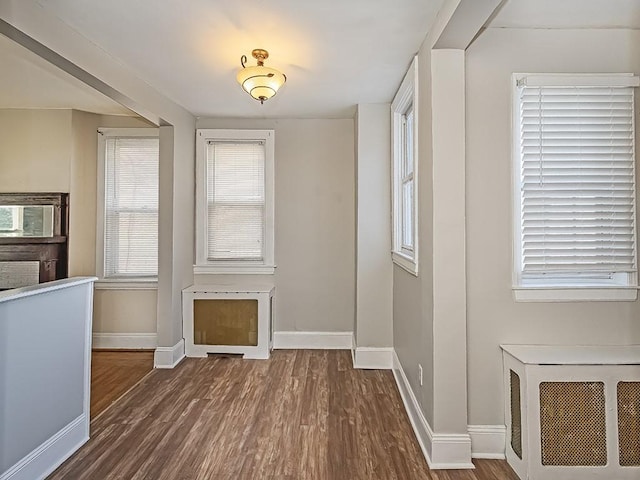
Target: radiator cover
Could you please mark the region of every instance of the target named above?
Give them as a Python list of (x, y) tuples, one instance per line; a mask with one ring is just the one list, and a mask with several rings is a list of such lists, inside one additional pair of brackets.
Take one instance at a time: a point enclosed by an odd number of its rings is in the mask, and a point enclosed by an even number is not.
[[(185, 353), (187, 357), (204, 357), (211, 353), (241, 354), (248, 359), (268, 359), (272, 347), (273, 307), (275, 288), (271, 286), (249, 285), (194, 285), (183, 290), (183, 333), (185, 344)], [(209, 315), (209, 322), (201, 317)]]
[(521, 479), (541, 480), (604, 479), (628, 480), (640, 478), (640, 346), (604, 346), (600, 347), (503, 345), (505, 396), (505, 422), (507, 426), (506, 455), (508, 462)]

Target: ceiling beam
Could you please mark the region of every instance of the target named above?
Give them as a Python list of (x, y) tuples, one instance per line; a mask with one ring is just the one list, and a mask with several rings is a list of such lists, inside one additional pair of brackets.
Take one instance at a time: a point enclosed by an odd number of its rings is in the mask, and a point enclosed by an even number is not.
[(493, 17), (507, 0), (457, 0), (457, 5), (446, 22), (446, 24), (433, 44), (433, 49), (455, 49), (466, 50), (479, 35), (483, 30), (488, 21)]
[(132, 100), (96, 77), (60, 55), (7, 22), (0, 18), (0, 33), (35, 54), (101, 93), (120, 104), (131, 110), (156, 125), (160, 125), (166, 123), (162, 119), (148, 111)]

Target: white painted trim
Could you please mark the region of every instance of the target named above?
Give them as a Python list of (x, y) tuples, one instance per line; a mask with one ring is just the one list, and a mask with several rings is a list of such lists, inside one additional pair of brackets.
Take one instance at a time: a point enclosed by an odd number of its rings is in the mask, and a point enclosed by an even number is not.
[(89, 417), (83, 413), (31, 452), (8, 470), (0, 474), (0, 480), (40, 480), (45, 478), (51, 473), (85, 443), (89, 440)]
[(393, 347), (356, 347), (354, 354), (354, 359), (353, 366), (357, 369), (367, 369), (390, 370), (393, 366)]
[(241, 274), (264, 275), (274, 275), (276, 266), (272, 265), (227, 265), (218, 264), (216, 265), (194, 265), (193, 270), (195, 274)]
[(412, 259), (400, 253), (396, 252), (392, 252), (392, 262), (409, 273), (417, 277), (418, 275), (417, 267), (417, 263)]
[(619, 74), (519, 74), (516, 78), (520, 81), (522, 85), (531, 86), (596, 86), (635, 87), (640, 86), (640, 78), (632, 73), (621, 73)]
[(26, 297), (38, 295), (55, 291), (95, 281), (97, 277), (72, 277), (44, 283), (0, 291), (0, 303), (14, 300)]
[(469, 425), (468, 429), (471, 440), (471, 451), (472, 458), (487, 459), (498, 459), (505, 460), (506, 427), (503, 425)]
[(344, 349), (349, 350), (353, 348), (352, 339), (353, 341), (353, 332), (349, 331), (345, 332), (313, 332), (291, 331), (282, 331), (273, 333), (273, 349)]
[(104, 279), (100, 280), (95, 283), (95, 289), (98, 290), (158, 290), (157, 278), (152, 280), (126, 280)]
[(423, 414), (418, 402), (406, 376), (398, 357), (394, 349), (393, 354), (393, 374), (416, 437), (430, 469), (474, 469), (475, 467), (471, 461), (471, 439), (469, 434), (435, 434)]
[[(97, 186), (96, 191), (97, 195), (96, 212), (96, 271), (101, 283), (99, 289), (132, 289), (136, 287), (124, 287), (125, 282), (136, 283), (136, 279), (118, 279), (117, 277), (105, 278), (105, 242), (106, 204), (105, 200), (106, 190), (106, 139), (116, 137), (132, 137), (159, 138), (159, 129), (155, 127), (111, 128), (99, 127), (97, 131), (98, 135), (97, 168)], [(153, 277), (152, 281), (156, 283), (155, 288), (157, 288), (157, 275)], [(113, 282), (114, 286), (112, 287), (105, 285), (109, 282)], [(123, 285), (119, 288), (114, 285), (119, 282)], [(149, 278), (143, 280), (149, 281)]]
[(92, 334), (93, 348), (100, 349), (156, 349), (157, 345), (157, 337), (155, 333), (107, 333), (97, 332)]
[[(199, 269), (205, 267), (214, 267), (212, 271), (194, 270), (194, 274), (203, 273), (254, 274), (273, 274), (275, 264), (274, 241), (275, 209), (274, 205), (275, 177), (275, 130), (218, 129), (196, 129), (196, 251), (196, 265)], [(217, 261), (208, 259), (208, 240), (207, 169), (207, 145), (211, 142), (228, 140), (255, 141), (263, 141), (265, 146), (265, 203), (263, 260), (259, 261)]]
[(157, 347), (154, 354), (154, 368), (165, 369), (171, 369), (177, 366), (185, 357), (185, 350), (184, 339), (182, 339), (172, 347)]
[[(391, 141), (392, 151), (391, 166), (392, 230), (392, 262), (414, 275), (418, 276), (419, 266), (419, 231), (418, 227), (419, 185), (419, 111), (418, 107), (419, 103), (419, 79), (418, 56), (416, 55), (412, 61), (391, 104)], [(402, 245), (401, 174), (402, 150), (401, 131), (402, 117), (411, 108), (413, 108), (414, 119), (413, 124), (413, 215), (412, 223), (413, 229), (413, 254), (403, 252)]]
[(636, 285), (629, 287), (545, 287), (541, 288), (531, 287), (513, 287), (514, 297), (516, 302), (570, 302), (577, 301), (581, 302), (590, 301), (636, 301), (638, 292)]

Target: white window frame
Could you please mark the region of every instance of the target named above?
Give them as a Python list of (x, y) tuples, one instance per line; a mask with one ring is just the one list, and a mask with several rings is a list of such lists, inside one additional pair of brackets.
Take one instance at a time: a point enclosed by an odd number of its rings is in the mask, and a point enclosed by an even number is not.
[[(418, 109), (418, 60), (416, 55), (413, 60), (397, 92), (391, 105), (392, 147), (392, 261), (408, 272), (416, 276), (418, 275), (419, 259), (418, 193), (418, 169), (419, 165), (418, 150)], [(402, 204), (403, 183), (408, 180), (413, 182), (412, 217), (412, 228), (413, 246), (405, 245), (403, 241), (404, 218)], [(406, 116), (411, 110), (413, 114), (413, 172), (410, 179), (402, 173), (405, 159), (404, 125)]]
[(155, 128), (100, 128), (98, 130), (97, 210), (96, 215), (97, 220), (96, 239), (96, 274), (99, 279), (95, 284), (97, 289), (114, 290), (157, 290), (157, 276), (136, 276), (132, 275), (122, 276), (111, 276), (105, 277), (105, 222), (106, 160), (106, 139), (114, 137), (159, 137), (159, 131)]
[[(274, 130), (203, 129), (198, 129), (196, 136), (196, 263), (194, 267), (194, 274), (274, 274), (275, 270), (274, 247), (274, 183), (275, 134)], [(252, 140), (265, 142), (265, 208), (264, 257), (262, 261), (246, 260), (233, 261), (211, 260), (207, 258), (208, 246), (207, 171), (206, 150), (209, 142), (235, 140)]]
[[(557, 277), (546, 280), (523, 279), (521, 269), (521, 190), (520, 175), (521, 171), (520, 144), (519, 97), (518, 87), (522, 82), (534, 86), (639, 86), (638, 78), (632, 74), (547, 74), (513, 73), (512, 78), (512, 164), (513, 225), (512, 260), (513, 267), (512, 276), (514, 299), (518, 302), (572, 302), (595, 301), (635, 301), (637, 297), (637, 273), (617, 274), (608, 279), (587, 276), (582, 279), (568, 276), (564, 278)], [(638, 111), (634, 107), (634, 119)], [(634, 145), (636, 134), (634, 121)], [(637, 181), (634, 189), (637, 195)]]

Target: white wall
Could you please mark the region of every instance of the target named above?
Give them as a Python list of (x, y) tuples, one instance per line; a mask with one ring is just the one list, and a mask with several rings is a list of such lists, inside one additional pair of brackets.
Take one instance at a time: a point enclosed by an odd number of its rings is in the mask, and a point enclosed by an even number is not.
[[(354, 126), (352, 119), (320, 120), (285, 119), (281, 120), (201, 119), (197, 121), (197, 128), (275, 129), (275, 252), (276, 272), (273, 277), (261, 275), (235, 279), (264, 283), (273, 281), (276, 287), (276, 317), (275, 330), (280, 331), (352, 331), (354, 322), (355, 282), (354, 274), (355, 254)], [(198, 275), (195, 283), (214, 283), (221, 280), (220, 276)]]
[(503, 424), (501, 343), (548, 344), (632, 344), (640, 342), (640, 302), (514, 303), (511, 288), (512, 217), (511, 178), (511, 76), (512, 72), (567, 73), (583, 73), (640, 72), (640, 32), (627, 30), (539, 30), (489, 29), (467, 50), (467, 186), (466, 191), (467, 213), (467, 283), (469, 424)]

